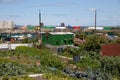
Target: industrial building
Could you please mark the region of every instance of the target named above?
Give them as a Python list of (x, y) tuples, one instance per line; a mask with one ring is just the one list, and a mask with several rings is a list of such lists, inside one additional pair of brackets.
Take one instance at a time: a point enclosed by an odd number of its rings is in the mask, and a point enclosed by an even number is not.
[(13, 21), (0, 21), (0, 29), (13, 29), (14, 27), (15, 26)]

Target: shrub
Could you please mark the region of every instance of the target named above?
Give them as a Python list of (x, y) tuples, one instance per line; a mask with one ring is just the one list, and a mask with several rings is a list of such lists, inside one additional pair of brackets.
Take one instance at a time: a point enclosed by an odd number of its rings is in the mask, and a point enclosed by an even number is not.
[(50, 67), (54, 67), (59, 69), (63, 69), (65, 67), (65, 63), (61, 61), (61, 59), (59, 57), (52, 55), (50, 50), (43, 48), (42, 49), (42, 50), (34, 48), (32, 48), (24, 46), (20, 46), (16, 48), (16, 52), (18, 52), (18, 54), (22, 55), (22, 54), (26, 55), (31, 56), (35, 59), (38, 60), (40, 60), (41, 65)]
[(105, 72), (112, 74), (114, 76), (120, 76), (120, 57), (103, 57), (101, 60), (101, 69)]
[(54, 67), (59, 69), (63, 69), (65, 67), (65, 63), (61, 61), (61, 60), (58, 56), (50, 55), (52, 54), (47, 54), (42, 56), (41, 55), (40, 61), (42, 65), (50, 67)]
[(17, 46), (15, 50), (17, 54), (23, 55), (34, 56), (39, 54), (40, 52), (40, 50), (35, 48), (28, 47), (24, 46), (18, 46), (18, 48)]
[(10, 76), (22, 75), (26, 73), (22, 65), (17, 64), (19, 63), (12, 62), (8, 62), (6, 63), (0, 63), (0, 76), (7, 75), (7, 76), (10, 75), (8, 76), (12, 75)]

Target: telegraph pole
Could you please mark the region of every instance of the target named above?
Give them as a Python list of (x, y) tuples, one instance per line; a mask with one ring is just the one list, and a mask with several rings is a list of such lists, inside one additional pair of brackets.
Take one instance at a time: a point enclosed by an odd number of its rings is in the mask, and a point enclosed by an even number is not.
[(40, 31), (39, 29), (40, 33), (40, 40), (41, 38), (41, 11), (39, 9), (39, 25)]
[(41, 25), (41, 11), (39, 9), (39, 31), (40, 35), (39, 36), (39, 40), (40, 48), (42, 48), (42, 34), (41, 30), (42, 26)]

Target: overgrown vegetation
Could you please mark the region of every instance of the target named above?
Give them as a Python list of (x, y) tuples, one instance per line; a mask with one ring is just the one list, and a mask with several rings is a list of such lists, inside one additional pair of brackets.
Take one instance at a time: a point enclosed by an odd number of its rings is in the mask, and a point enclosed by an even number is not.
[[(91, 69), (90, 74), (91, 72), (94, 77), (95, 78), (97, 78), (94, 80), (97, 80), (98, 77), (102, 80), (118, 80), (120, 79), (119, 75), (120, 77), (120, 72), (118, 71), (120, 71), (119, 67), (120, 69), (119, 63), (120, 65), (119, 61), (120, 57), (118, 56), (119, 57), (108, 56), (110, 57), (105, 57), (101, 56), (100, 52), (101, 50), (101, 46), (104, 44), (114, 43), (118, 43), (120, 42), (119, 38), (115, 39), (111, 41), (109, 41), (109, 39), (107, 37), (103, 36), (96, 35), (92, 34), (93, 35), (87, 35), (83, 33), (79, 33), (75, 36), (80, 39), (84, 39), (86, 42), (83, 44), (78, 45), (79, 49), (78, 47), (79, 51), (78, 51), (75, 49), (71, 47), (67, 47), (66, 52), (67, 50), (68, 54), (67, 56), (71, 56), (71, 51), (73, 55), (74, 54), (79, 54), (80, 56), (80, 60), (78, 62), (70, 61), (69, 60), (69, 64), (73, 64), (77, 66), (79, 70), (81, 70), (85, 72), (86, 72), (87, 69)], [(97, 73), (93, 73), (97, 71), (99, 75), (100, 76), (95, 76), (96, 74)], [(65, 54), (61, 53), (61, 54), (66, 56)]]
[[(120, 80), (120, 57), (115, 57), (111, 56), (109, 57), (105, 57), (101, 56), (100, 52), (102, 44), (115, 43), (119, 43), (120, 41), (120, 39), (118, 38), (110, 42), (109, 42), (108, 38), (104, 37), (105, 36), (100, 36), (92, 34), (87, 35), (84, 33), (77, 33), (76, 37), (86, 41), (84, 42), (86, 43), (78, 45), (76, 49), (76, 47), (67, 47), (64, 52), (65, 53), (59, 53), (61, 54), (68, 57), (72, 57), (78, 55), (80, 56), (80, 60), (78, 61), (68, 60), (68, 61), (67, 65), (65, 59), (60, 58), (59, 56), (53, 55), (53, 52), (48, 49), (44, 47), (41, 49), (33, 48), (22, 46), (17, 47), (15, 50), (11, 51), (1, 51), (0, 54), (0, 76), (4, 76), (6, 77), (2, 77), (1, 80), (34, 80), (34, 79), (27, 77), (16, 77), (12, 78), (8, 76), (16, 76), (32, 74), (42, 73), (46, 74), (42, 77), (45, 79), (50, 80), (79, 80), (103, 80)], [(73, 68), (68, 68), (72, 70), (64, 70), (67, 68), (71, 66), (72, 65), (77, 67)], [(26, 39), (25, 42), (27, 41)]]
[(60, 60), (62, 59), (57, 56), (51, 54), (53, 53), (49, 50), (45, 48), (42, 48), (42, 50), (34, 48), (27, 47), (23, 46), (21, 46), (17, 47), (14, 51), (4, 51), (2, 52), (1, 50), (0, 55), (1, 55), (0, 58), (0, 76), (5, 76), (3, 75), (10, 76), (17, 76), (30, 74), (43, 73), (47, 73), (52, 71), (51, 68), (54, 68), (58, 70), (61, 70), (66, 66), (64, 62), (63, 62)]

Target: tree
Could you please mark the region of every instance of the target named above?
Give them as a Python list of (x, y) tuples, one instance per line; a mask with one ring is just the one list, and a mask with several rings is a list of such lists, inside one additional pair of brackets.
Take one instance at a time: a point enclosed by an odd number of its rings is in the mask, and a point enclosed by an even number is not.
[(86, 40), (86, 43), (84, 45), (85, 50), (90, 51), (100, 51), (102, 43), (103, 44), (109, 43), (108, 42), (107, 38), (101, 36), (95, 35), (89, 35), (91, 36), (87, 36), (85, 40)]

